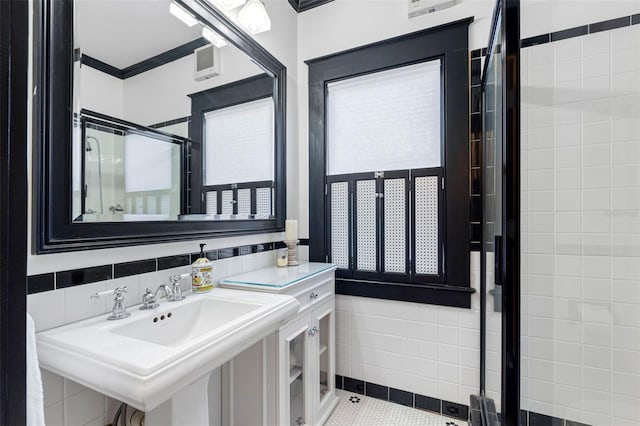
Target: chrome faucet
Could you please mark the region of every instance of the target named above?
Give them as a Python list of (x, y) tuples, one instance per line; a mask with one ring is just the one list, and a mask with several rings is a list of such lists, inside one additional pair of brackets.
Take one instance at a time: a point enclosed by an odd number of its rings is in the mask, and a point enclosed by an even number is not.
[(116, 320), (126, 318), (130, 316), (131, 314), (127, 312), (127, 306), (126, 306), (123, 294), (127, 292), (127, 287), (125, 286), (114, 289), (92, 294), (90, 297), (93, 299), (98, 299), (104, 295), (110, 294), (114, 294), (114, 304), (112, 308), (112, 314), (106, 319), (111, 320)]
[[(175, 294), (171, 287), (166, 284), (161, 284), (158, 288), (155, 293), (148, 286), (145, 290), (145, 293), (142, 297), (142, 305), (139, 309), (143, 310), (156, 309), (159, 305), (158, 301), (161, 297), (165, 297), (169, 301), (174, 301)], [(165, 295), (161, 295), (162, 292)]]
[(180, 281), (183, 277), (184, 276), (191, 276), (188, 274), (184, 274), (180, 275), (174, 275), (170, 277), (171, 284), (171, 288), (173, 293), (173, 297), (172, 301), (176, 302), (182, 300), (186, 297), (183, 295), (182, 288), (180, 282)]
[(166, 297), (167, 301), (173, 301), (174, 295), (172, 288), (169, 285), (165, 284), (161, 284), (158, 288), (155, 293), (155, 301), (159, 300), (162, 296), (160, 296), (160, 293), (164, 293), (164, 297)]

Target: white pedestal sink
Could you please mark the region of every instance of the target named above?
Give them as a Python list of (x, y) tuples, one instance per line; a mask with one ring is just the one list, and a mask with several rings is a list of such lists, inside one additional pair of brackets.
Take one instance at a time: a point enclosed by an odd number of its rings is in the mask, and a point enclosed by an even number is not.
[(208, 425), (207, 382), (212, 371), (248, 347), (276, 330), (279, 326), (297, 313), (300, 304), (292, 296), (241, 291), (218, 288), (207, 294), (190, 296), (180, 302), (166, 302), (152, 311), (140, 311), (136, 306), (128, 308), (132, 315), (128, 318), (116, 321), (107, 321), (105, 315), (38, 333), (37, 344), (41, 367), (63, 376), (147, 412), (146, 424), (150, 426), (163, 425)]

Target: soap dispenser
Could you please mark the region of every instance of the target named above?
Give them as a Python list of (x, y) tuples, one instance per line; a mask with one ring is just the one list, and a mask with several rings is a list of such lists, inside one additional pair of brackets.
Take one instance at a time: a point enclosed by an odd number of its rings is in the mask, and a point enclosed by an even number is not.
[(213, 289), (213, 263), (204, 255), (204, 246), (207, 244), (200, 244), (200, 257), (194, 261), (191, 267), (192, 271), (191, 273), (192, 281), (192, 293), (202, 293), (207, 292)]

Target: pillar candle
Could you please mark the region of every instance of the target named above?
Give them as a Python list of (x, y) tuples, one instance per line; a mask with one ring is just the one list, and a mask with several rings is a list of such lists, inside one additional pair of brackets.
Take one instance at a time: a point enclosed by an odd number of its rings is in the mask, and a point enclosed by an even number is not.
[(296, 241), (298, 238), (298, 221), (296, 220), (286, 220), (285, 225), (285, 241)]

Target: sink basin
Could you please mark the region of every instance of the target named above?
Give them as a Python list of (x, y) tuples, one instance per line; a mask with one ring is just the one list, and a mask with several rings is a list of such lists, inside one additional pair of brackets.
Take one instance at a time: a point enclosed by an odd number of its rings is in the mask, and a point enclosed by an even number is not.
[(207, 294), (189, 295), (183, 302), (163, 302), (157, 309), (140, 311), (137, 306), (129, 307), (130, 318), (108, 322), (105, 315), (37, 333), (37, 346), (41, 367), (68, 378), (144, 411), (150, 411), (171, 399), (180, 391), (208, 376), (215, 369), (245, 349), (273, 332), (281, 325), (297, 313), (300, 304), (291, 296), (216, 288)]
[(221, 325), (237, 319), (261, 307), (259, 304), (244, 303), (204, 298), (193, 303), (176, 306), (173, 310), (171, 306), (165, 305), (161, 315), (146, 316), (110, 329), (110, 332), (124, 336), (145, 341), (150, 343), (172, 347), (180, 346), (190, 341), (194, 341), (211, 331), (213, 325)]

